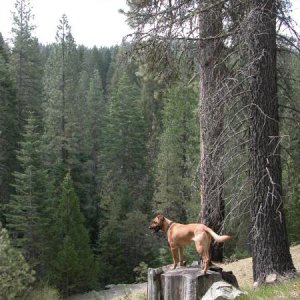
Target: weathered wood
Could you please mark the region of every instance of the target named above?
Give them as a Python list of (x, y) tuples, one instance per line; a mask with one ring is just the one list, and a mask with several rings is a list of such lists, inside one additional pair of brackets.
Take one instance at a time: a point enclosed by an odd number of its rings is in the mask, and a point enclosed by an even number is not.
[(167, 269), (167, 267), (162, 267), (155, 269), (149, 268), (148, 271), (148, 276), (147, 295), (147, 299), (150, 300), (157, 300), (162, 299), (161, 294), (161, 277), (160, 279), (161, 274), (165, 272)]
[(172, 265), (158, 268), (159, 269), (148, 269), (148, 279), (147, 300), (194, 300), (201, 299), (214, 282), (221, 281), (222, 277), (220, 272), (209, 271), (205, 276), (200, 266), (178, 267), (174, 270), (172, 269)]

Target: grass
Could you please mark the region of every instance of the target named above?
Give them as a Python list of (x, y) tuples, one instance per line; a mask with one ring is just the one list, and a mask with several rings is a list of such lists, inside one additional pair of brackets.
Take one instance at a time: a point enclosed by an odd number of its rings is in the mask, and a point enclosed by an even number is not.
[(252, 288), (246, 289), (247, 295), (240, 297), (239, 299), (243, 300), (248, 299), (255, 299), (259, 300), (270, 299), (283, 299), (300, 299), (300, 277), (298, 276), (297, 278), (289, 280), (284, 281), (280, 283), (260, 286), (259, 288), (255, 289)]

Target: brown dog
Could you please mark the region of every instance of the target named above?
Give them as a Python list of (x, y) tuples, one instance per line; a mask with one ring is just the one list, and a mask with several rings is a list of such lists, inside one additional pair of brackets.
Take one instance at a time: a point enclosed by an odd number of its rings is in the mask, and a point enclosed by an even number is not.
[(163, 215), (159, 214), (151, 221), (149, 228), (150, 229), (156, 232), (163, 230), (167, 236), (168, 242), (169, 243), (173, 259), (173, 268), (175, 269), (177, 265), (177, 250), (179, 253), (179, 263), (181, 267), (183, 264), (183, 247), (190, 243), (193, 240), (195, 243), (196, 249), (198, 253), (202, 258), (204, 265), (204, 275), (207, 272), (210, 260), (209, 250), (212, 239), (213, 238), (216, 242), (221, 243), (225, 241), (230, 239), (231, 237), (227, 235), (219, 235), (211, 229), (203, 224), (196, 223), (194, 224), (186, 224), (175, 223), (168, 219)]

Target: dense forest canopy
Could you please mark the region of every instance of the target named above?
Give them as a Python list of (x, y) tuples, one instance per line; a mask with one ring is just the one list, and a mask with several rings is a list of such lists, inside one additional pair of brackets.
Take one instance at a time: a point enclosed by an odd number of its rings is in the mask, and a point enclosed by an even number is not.
[[(241, 19), (245, 20), (247, 9), (240, 1), (231, 1), (217, 13), (226, 13), (226, 28), (220, 23), (213, 29), (236, 34), (218, 44), (202, 44), (201, 49), (216, 47), (219, 56), (206, 64), (199, 57), (196, 30), (185, 42), (175, 23), (166, 37), (168, 44), (161, 39), (169, 24), (161, 22), (159, 39), (154, 35), (113, 47), (91, 48), (76, 44), (67, 16), (63, 15), (57, 27), (56, 42), (50, 45), (42, 45), (33, 34), (34, 25), (29, 0), (16, 0), (13, 29), (14, 37), (11, 45), (6, 44), (0, 33), (0, 219), (2, 226), (0, 238), (13, 257), (23, 256), (20, 262), (26, 270), (23, 284), (16, 288), (12, 297), (20, 296), (32, 282), (46, 282), (68, 295), (115, 283), (134, 282), (148, 266), (154, 267), (169, 262), (168, 244), (162, 236), (153, 236), (148, 229), (148, 224), (154, 213), (160, 211), (179, 222), (197, 222), (200, 218), (217, 224), (218, 230), (226, 229), (234, 238), (225, 248), (225, 255), (247, 256), (251, 254), (250, 241), (253, 237), (249, 230), (251, 222), (251, 181), (248, 174), (255, 174), (256, 165), (248, 163), (253, 144), (249, 144), (249, 133), (256, 130), (249, 117), (249, 94), (244, 93), (246, 87), (250, 89), (256, 84), (253, 80), (248, 87), (244, 75), (256, 65), (244, 63), (256, 50), (239, 45), (244, 34), (237, 25)], [(279, 135), (275, 145), (281, 144), (282, 171), (276, 175), (282, 178), (282, 194), (290, 243), (300, 243), (300, 202), (299, 193), (300, 155), (299, 116), (300, 96), (299, 90), (300, 72), (299, 48), (296, 41), (285, 35), (277, 39), (276, 62), (272, 71), (278, 78), (274, 91), (278, 98), (278, 125)], [(172, 21), (191, 15), (193, 20), (199, 9), (194, 2), (189, 6), (183, 1), (172, 9), (156, 5), (167, 1), (128, 1), (130, 6), (128, 16), (140, 39), (142, 28), (159, 10)], [(215, 212), (204, 200), (200, 200), (206, 173), (213, 162), (218, 189), (208, 190), (207, 196), (224, 203), (216, 216), (208, 220)], [(211, 160), (203, 164), (203, 155), (208, 137), (216, 150)], [(217, 80), (210, 85), (202, 80), (208, 67), (212, 68)], [(207, 111), (207, 106), (214, 103), (219, 109)], [(193, 252), (189, 251), (188, 260), (198, 259)], [(278, 20), (284, 15), (285, 8), (282, 4)], [(199, 95), (203, 96), (200, 108), (199, 113)], [(199, 28), (207, 26), (203, 20)], [(200, 119), (203, 112), (208, 119)], [(141, 22), (138, 12), (145, 17)], [(138, 60), (133, 53), (141, 55)]]

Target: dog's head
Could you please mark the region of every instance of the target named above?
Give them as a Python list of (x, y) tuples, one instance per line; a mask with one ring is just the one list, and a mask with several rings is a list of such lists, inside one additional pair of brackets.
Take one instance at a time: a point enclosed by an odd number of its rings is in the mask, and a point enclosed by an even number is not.
[(150, 224), (149, 229), (153, 231), (153, 232), (157, 232), (162, 229), (163, 224), (164, 220), (164, 216), (160, 214), (157, 215), (157, 216), (153, 218)]

